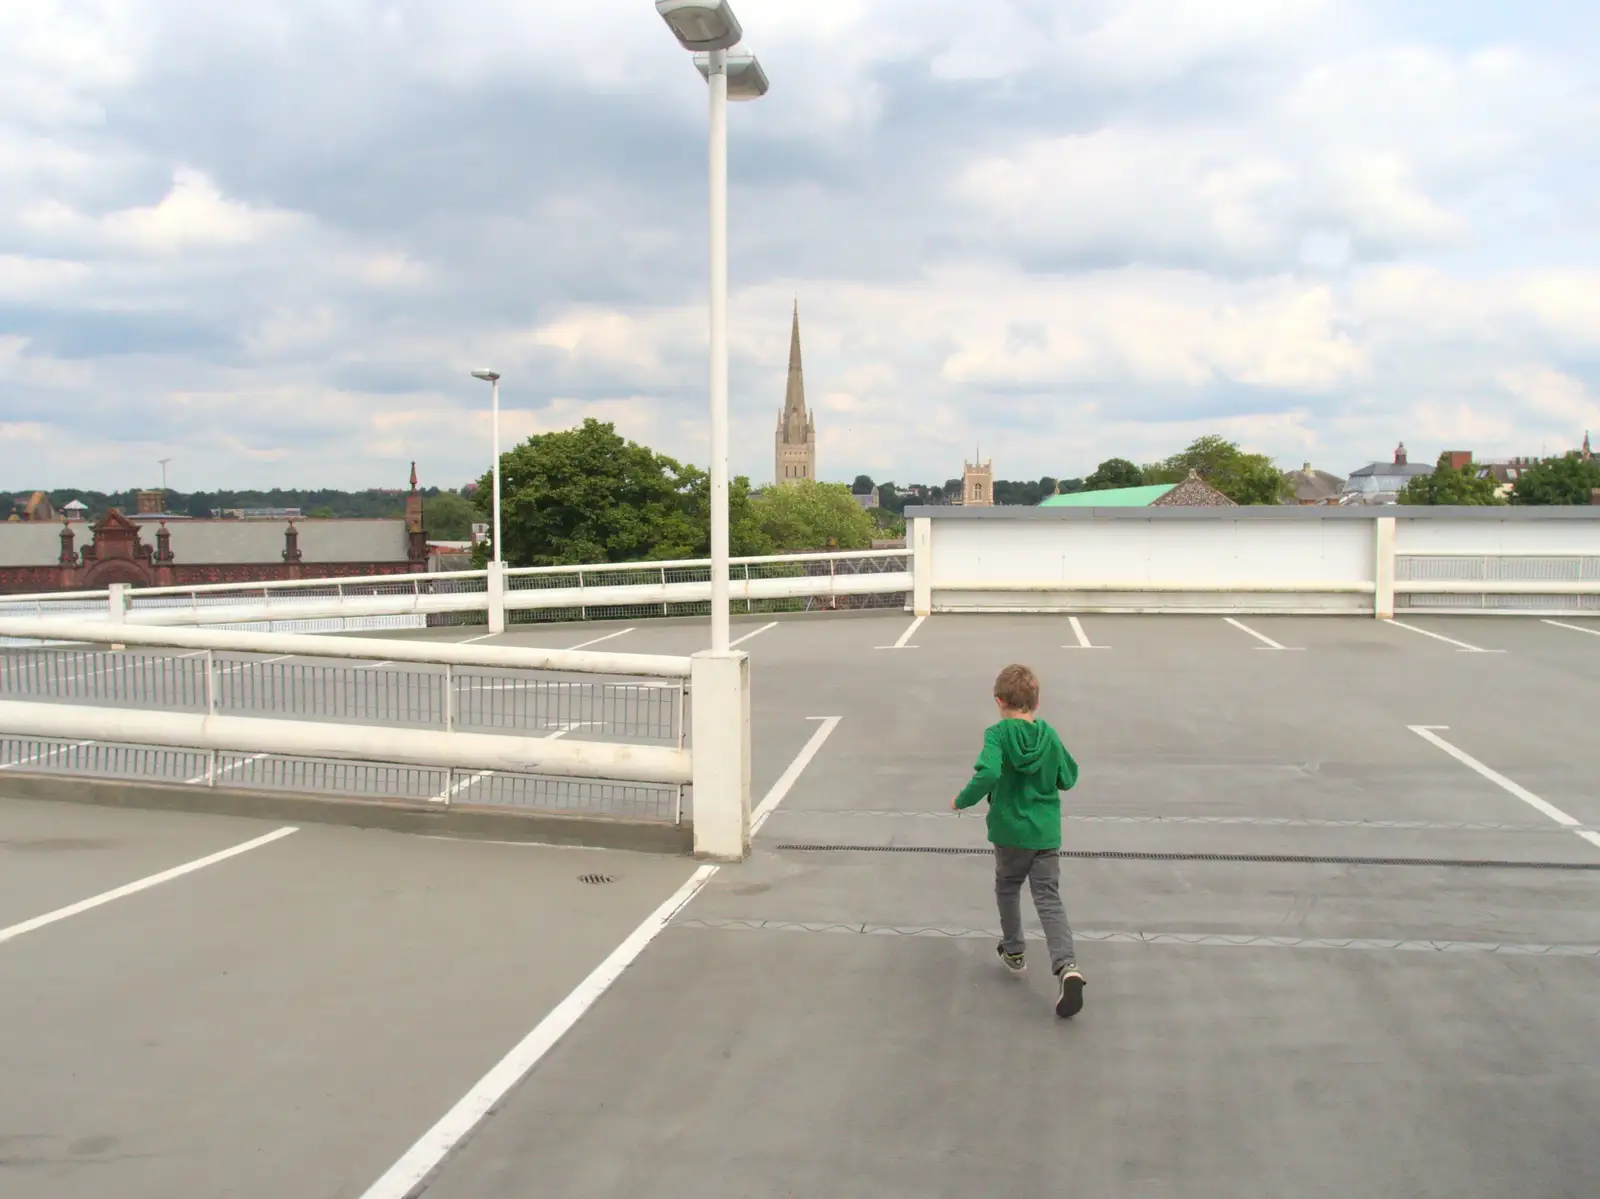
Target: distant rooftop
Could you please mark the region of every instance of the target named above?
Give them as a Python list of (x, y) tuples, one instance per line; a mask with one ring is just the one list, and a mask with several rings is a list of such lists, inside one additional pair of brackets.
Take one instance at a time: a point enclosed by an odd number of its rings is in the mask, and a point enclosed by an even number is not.
[(1140, 507), (1149, 506), (1172, 491), (1176, 484), (1161, 484), (1078, 492), (1047, 497), (1041, 502), (1040, 507)]

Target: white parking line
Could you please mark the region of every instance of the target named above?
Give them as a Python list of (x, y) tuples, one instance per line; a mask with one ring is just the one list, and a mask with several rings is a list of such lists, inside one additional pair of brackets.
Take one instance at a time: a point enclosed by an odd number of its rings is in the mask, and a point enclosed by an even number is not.
[(137, 893), (272, 843), (298, 831), (295, 826), (288, 826), (225, 850), (189, 862), (0, 930), (1, 943), (111, 902)]
[(567, 648), (571, 650), (583, 649), (635, 631), (635, 627), (629, 627)]
[(454, 644), (470, 644), (482, 641), (494, 636), (500, 635), (492, 632), (475, 636), (456, 643)]
[(1447, 731), (1450, 726), (1407, 726), (1410, 730), (1456, 759), (1490, 781), (1559, 824), (1572, 829), (1579, 837), (1600, 848), (1600, 834), (1587, 828), (1578, 820), (1477, 760), (1438, 735), (1437, 731)]
[[(381, 1177), (362, 1194), (362, 1199), (415, 1199), (423, 1185), (458, 1146), (495, 1110), (507, 1094), (527, 1075), (689, 903), (720, 869), (714, 865), (701, 866), (596, 967), (590, 975), (549, 1013), (483, 1077)], [(819, 718), (823, 724), (763, 800), (757, 812), (764, 821), (841, 718)]]
[[(235, 761), (215, 772), (215, 776), (218, 780), (223, 776), (250, 763), (265, 759), (268, 755), (264, 753), (258, 753)], [(186, 784), (200, 784), (208, 781), (208, 774), (202, 774), (187, 780)]]
[(438, 795), (433, 797), (432, 802), (445, 802), (464, 790), (468, 789), (483, 779), (490, 776), (493, 772), (489, 771), (481, 771), (473, 774), (449, 786)]
[(37, 753), (30, 757), (16, 762), (0, 765), (0, 771), (13, 769), (44, 761), (61, 753), (95, 744), (93, 740), (86, 740), (67, 745), (63, 745)]
[(893, 645), (874, 647), (879, 650), (892, 649), (919, 648), (919, 647), (907, 644), (911, 637), (927, 618), (926, 616), (917, 616)]
[(752, 813), (751, 836), (755, 835), (786, 796), (803, 771), (841, 721), (841, 716), (808, 718), (821, 722), (819, 727)]
[(1554, 620), (1544, 619), (1543, 623), (1556, 627), (1584, 633), (1596, 636), (1600, 636), (1600, 629), (1570, 624)]
[(509, 1091), (528, 1074), (593, 1005), (719, 870), (715, 865), (702, 866), (650, 915), (520, 1042), (486, 1074), (380, 1178), (363, 1194), (362, 1199), (410, 1199), (451, 1153), (493, 1111)]
[(730, 641), (729, 646), (731, 648), (751, 639), (773, 628), (777, 627), (778, 622), (771, 622), (763, 626), (734, 640)]
[(1503, 653), (1505, 650), (1488, 650), (1415, 626), (1392, 619), (1386, 619), (1385, 623), (1420, 634), (1427, 637), (1456, 646), (1460, 652), (1483, 653)]
[(1069, 616), (1068, 620), (1076, 639), (1076, 644), (1064, 646), (1062, 648), (1075, 649), (1107, 649), (1111, 647), (1092, 644), (1089, 639), (1080, 620), (1077, 616)]
[(252, 666), (261, 666), (286, 660), (295, 655), (279, 655), (279, 656), (258, 660), (238, 663), (218, 671), (218, 675), (234, 673)]
[(1235, 618), (1229, 617), (1223, 617), (1225, 622), (1259, 640), (1272, 650), (1298, 652), (1303, 650), (1303, 647), (1287, 647), (1267, 636), (1251, 628)]
[[(473, 774), (448, 787), (438, 795), (433, 797), (432, 802), (445, 802), (461, 792), (468, 789), (483, 779), (493, 775), (494, 771), (481, 771)], [(577, 728), (584, 727), (598, 722), (579, 721), (566, 724), (542, 739), (558, 739)]]

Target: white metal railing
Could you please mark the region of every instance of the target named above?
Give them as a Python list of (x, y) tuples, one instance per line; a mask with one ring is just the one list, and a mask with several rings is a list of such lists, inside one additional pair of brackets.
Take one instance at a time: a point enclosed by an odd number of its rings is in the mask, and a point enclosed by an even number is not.
[[(685, 657), (178, 628), (52, 619), (0, 618), (0, 634), (54, 641), (194, 651), (204, 655), (204, 712), (0, 698), (0, 735), (179, 748), (215, 755), (220, 752), (385, 763), (484, 773), (531, 775), (695, 787), (695, 849), (707, 857), (742, 857), (749, 835), (748, 781), (738, 763), (748, 759), (749, 726), (745, 719), (748, 664), (743, 654)], [(448, 673), (466, 667), (671, 680), (691, 687), (695, 751), (683, 742), (670, 746), (465, 731), (446, 714), (443, 730), (335, 722), (307, 716), (240, 716), (217, 710), (219, 672), (241, 667), (217, 664), (216, 653), (427, 664), (446, 671), (445, 695), (455, 697)]]
[[(44, 618), (63, 614), (141, 625), (275, 626), (333, 619), (358, 627), (374, 618), (417, 617), (420, 624), (430, 615), (487, 612), (491, 629), (504, 626), (506, 612), (639, 608), (670, 615), (673, 608), (710, 601), (709, 560), (673, 561), (506, 569), (499, 577), (491, 570), (257, 582), (0, 596), (0, 616)], [(750, 605), (771, 601), (909, 593), (912, 579), (906, 550), (878, 550), (736, 558), (730, 562), (732, 600)]]

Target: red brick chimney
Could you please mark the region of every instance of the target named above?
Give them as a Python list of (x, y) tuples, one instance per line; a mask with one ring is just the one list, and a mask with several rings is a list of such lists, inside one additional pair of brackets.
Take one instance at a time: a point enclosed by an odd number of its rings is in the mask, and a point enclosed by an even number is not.
[(1397, 446), (1394, 456), (1394, 464), (1403, 466), (1408, 464), (1407, 459), (1407, 452), (1403, 442)]
[(1447, 451), (1445, 456), (1447, 465), (1452, 470), (1461, 470), (1471, 465), (1473, 458), (1471, 451)]

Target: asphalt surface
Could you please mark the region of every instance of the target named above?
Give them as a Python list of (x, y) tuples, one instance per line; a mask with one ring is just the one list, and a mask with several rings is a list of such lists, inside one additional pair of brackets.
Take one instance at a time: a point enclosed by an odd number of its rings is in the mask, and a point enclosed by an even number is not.
[[(1600, 749), (1593, 737), (1600, 622), (1407, 617), (1411, 630), (1358, 619), (1247, 618), (1282, 651), (1215, 617), (1082, 617), (1087, 651), (1064, 617), (933, 617), (892, 650), (911, 622), (898, 616), (780, 623), (753, 638), (756, 796), (763, 796), (809, 741), (826, 736), (762, 829), (751, 861), (719, 871), (428, 1181), (427, 1199), (512, 1196), (1261, 1196), (1587, 1197), (1599, 1193), (1600, 925)], [(313, 827), (8, 939), (4, 927), (274, 831), (251, 821), (0, 801), (0, 1165), (0, 1192), (11, 1197), (360, 1196), (695, 869), (679, 859), (443, 841)], [(1031, 974), (1012, 979), (996, 965), (990, 867), (978, 818), (947, 811), (977, 749), (994, 671), (1013, 659), (1031, 663), (1084, 775), (1067, 805), (1064, 888), (1089, 986), (1081, 1016), (1057, 1022), (1035, 940)], [(615, 639), (615, 649), (684, 653), (702, 630), (658, 624)]]

